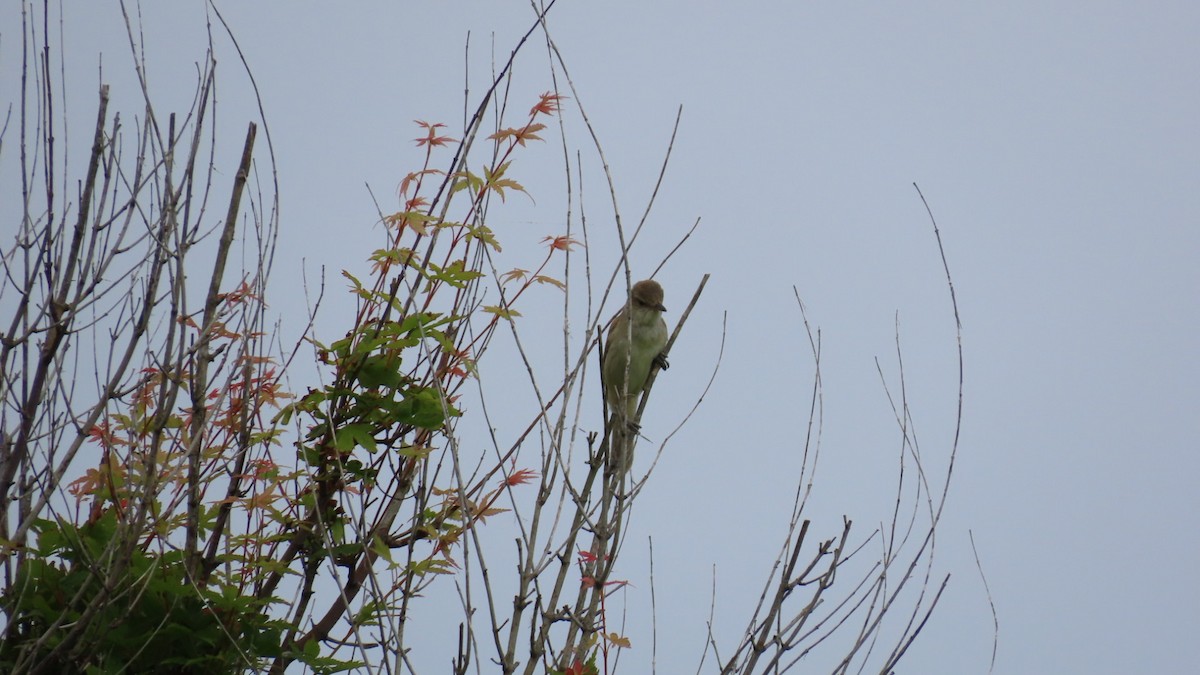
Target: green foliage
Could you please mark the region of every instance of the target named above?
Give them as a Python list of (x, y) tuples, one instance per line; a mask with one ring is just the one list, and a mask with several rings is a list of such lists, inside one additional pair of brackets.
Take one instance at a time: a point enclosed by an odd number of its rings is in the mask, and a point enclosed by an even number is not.
[[(54, 665), (54, 672), (218, 674), (244, 670), (280, 654), (284, 624), (267, 617), (265, 604), (241, 593), (236, 585), (220, 583), (201, 589), (188, 582), (182, 552), (148, 553), (136, 545), (126, 545), (113, 508), (96, 520), (77, 527), (65, 521), (38, 520), (36, 527), (38, 544), (1, 600), (10, 621), (5, 641), (0, 646), (0, 670), (12, 670), (19, 650), (42, 639), (35, 651), (35, 662)], [(64, 627), (82, 626), (82, 634), (73, 634), (71, 630), (46, 631), (56, 621)], [(99, 645), (84, 654), (71, 654), (75, 644)]]

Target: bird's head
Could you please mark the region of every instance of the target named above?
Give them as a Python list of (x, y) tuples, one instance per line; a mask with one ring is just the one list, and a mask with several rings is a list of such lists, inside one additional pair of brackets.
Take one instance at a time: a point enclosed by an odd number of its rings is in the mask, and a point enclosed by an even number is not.
[(664, 293), (663, 289), (657, 281), (651, 280), (642, 280), (634, 284), (631, 290), (631, 297), (634, 305), (649, 308), (655, 309), (661, 312), (665, 312), (667, 308), (663, 305)]

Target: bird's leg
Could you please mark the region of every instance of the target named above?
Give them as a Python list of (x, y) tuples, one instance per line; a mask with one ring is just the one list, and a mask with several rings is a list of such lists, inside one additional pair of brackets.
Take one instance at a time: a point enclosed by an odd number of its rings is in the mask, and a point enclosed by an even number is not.
[(653, 358), (653, 363), (658, 366), (663, 370), (667, 370), (669, 368), (669, 364), (665, 353), (659, 353)]

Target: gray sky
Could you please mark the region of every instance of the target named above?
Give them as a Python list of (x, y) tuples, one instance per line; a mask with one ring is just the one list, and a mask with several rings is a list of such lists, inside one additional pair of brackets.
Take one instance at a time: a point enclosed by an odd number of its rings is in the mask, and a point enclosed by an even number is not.
[[(940, 474), (952, 439), (957, 378), (953, 318), (931, 227), (912, 183), (919, 183), (939, 222), (960, 305), (966, 366), (963, 433), (934, 570), (954, 575), (942, 604), (899, 670), (912, 673), (987, 672), (993, 621), (967, 538), (972, 530), (1001, 623), (996, 673), (1184, 672), (1196, 662), (1189, 645), (1200, 630), (1198, 491), (1200, 468), (1200, 301), (1200, 128), (1200, 6), (1187, 2), (836, 3), (596, 2), (559, 1), (548, 20), (580, 95), (566, 104), (569, 142), (589, 151), (575, 105), (581, 101), (603, 142), (628, 227), (646, 206), (680, 104), (683, 118), (666, 178), (632, 263), (643, 277), (699, 217), (700, 228), (660, 274), (673, 324), (704, 271), (714, 276), (656, 388), (644, 433), (660, 442), (694, 405), (715, 363), (723, 313), (729, 313), (725, 357), (697, 416), (671, 438), (634, 519), (623, 569), (630, 588), (630, 673), (648, 669), (646, 537), (654, 537), (660, 672), (693, 672), (703, 645), (716, 569), (715, 627), (728, 650), (759, 592), (790, 512), (813, 369), (792, 289), (796, 286), (823, 338), (824, 436), (810, 516), (819, 539), (838, 534), (844, 513), (865, 533), (890, 517), (899, 437), (874, 361), (894, 380), (897, 316), (909, 396), (923, 455)], [(336, 295), (338, 269), (358, 268), (380, 238), (366, 184), (385, 198), (420, 158), (413, 119), (446, 122), (456, 138), (463, 122), (464, 43), (469, 30), (472, 101), (489, 77), (492, 40), (501, 61), (533, 16), (523, 3), (463, 1), (305, 7), (289, 3), (220, 3), (257, 78), (280, 169), (283, 234), (274, 279), (283, 290), (324, 264)], [(68, 8), (68, 102), (85, 120), (94, 118), (98, 59), (129, 115), (138, 112), (124, 30), (109, 4)], [(563, 229), (562, 151), (556, 139), (523, 153), (513, 169), (537, 202), (512, 198), (494, 221), (513, 266), (537, 260), (539, 239)], [(143, 7), (152, 82), (170, 105), (186, 108), (205, 39), (202, 4)], [(219, 123), (235, 149), (254, 110), (233, 51), (220, 39)], [(616, 237), (600, 234), (612, 211), (591, 159), (585, 194), (597, 266), (615, 264)], [(519, 60), (511, 105), (523, 112), (551, 85), (544, 44), (536, 43)], [(20, 50), (17, 7), (0, 9), (2, 89), (15, 92)], [(321, 321), (333, 333), (348, 310), (333, 303)], [(295, 316), (304, 308), (282, 292), (272, 306)], [(558, 309), (559, 297), (547, 291), (530, 300)], [(7, 146), (0, 178), (10, 183), (13, 157)], [(484, 372), (506, 378), (502, 363)]]

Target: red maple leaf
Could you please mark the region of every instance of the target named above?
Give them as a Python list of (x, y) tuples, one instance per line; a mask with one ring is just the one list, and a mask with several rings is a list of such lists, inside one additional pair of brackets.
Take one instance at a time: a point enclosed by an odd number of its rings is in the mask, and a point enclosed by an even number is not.
[(536, 478), (537, 472), (531, 469), (521, 469), (511, 474), (506, 478), (505, 483), (509, 486), (514, 486), (530, 482)]

